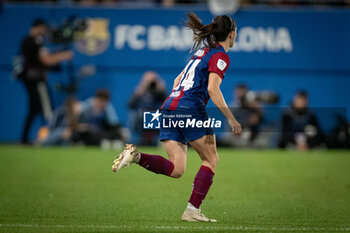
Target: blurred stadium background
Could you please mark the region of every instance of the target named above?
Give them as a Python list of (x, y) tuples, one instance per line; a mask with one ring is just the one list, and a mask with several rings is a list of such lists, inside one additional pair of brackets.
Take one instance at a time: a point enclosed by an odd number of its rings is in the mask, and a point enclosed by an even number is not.
[[(0, 3), (0, 111), (0, 169), (0, 232), (49, 232), (181, 231), (304, 232), (350, 232), (349, 192), (350, 104), (350, 0), (155, 0), (99, 0), (1, 1)], [(226, 99), (243, 123), (244, 131), (242, 137), (233, 137), (224, 132), (218, 132), (219, 155), (223, 164), (218, 171), (218, 182), (223, 184), (214, 189), (208, 199), (215, 199), (204, 206), (223, 223), (213, 228), (203, 225), (181, 225), (177, 221), (183, 209), (178, 203), (185, 203), (193, 176), (199, 162), (193, 150), (189, 152), (188, 173), (180, 183), (170, 183), (163, 177), (156, 177), (135, 168), (115, 179), (109, 170), (114, 151), (102, 151), (95, 147), (80, 148), (84, 144), (119, 150), (126, 141), (141, 145), (151, 153), (165, 154), (164, 150), (158, 147), (157, 132), (143, 131), (140, 113), (144, 108), (159, 107), (166, 95), (170, 93), (173, 81), (191, 57), (192, 35), (183, 25), (187, 12), (195, 12), (207, 25), (215, 14), (229, 14), (237, 21), (238, 31), (235, 47), (229, 51), (231, 63), (221, 88)], [(48, 27), (47, 38), (42, 47), (51, 53), (70, 50), (74, 53), (73, 59), (61, 62), (47, 71), (47, 78), (43, 82), (48, 90), (46, 98), (51, 104), (45, 114), (35, 114), (35, 119), (29, 130), (29, 140), (23, 140), (24, 124), (30, 110), (25, 83), (18, 75), (23, 69), (22, 42), (35, 23), (43, 19)], [(87, 110), (90, 101), (102, 100), (103, 116), (110, 120), (105, 122)], [(134, 194), (128, 182), (134, 187), (141, 186), (153, 201), (149, 202), (140, 193)], [(97, 138), (80, 130), (90, 122), (93, 129), (98, 128)], [(62, 149), (23, 147), (19, 144), (66, 146)], [(173, 190), (163, 206), (154, 200), (169, 195), (165, 190)], [(46, 140), (54, 131), (59, 140)], [(277, 147), (295, 149), (291, 151), (272, 149)], [(115, 222), (114, 207), (121, 222)], [(183, 195), (175, 194), (176, 189), (184, 191)], [(266, 148), (266, 151), (250, 150), (253, 148)], [(123, 190), (120, 185), (126, 185), (128, 190)], [(151, 211), (156, 205), (159, 212)], [(114, 198), (119, 194), (123, 201)], [(80, 109), (75, 113), (75, 103)], [(63, 116), (58, 111), (64, 107)], [(223, 214), (220, 209), (229, 209)], [(301, 153), (310, 148), (317, 149)]]
[[(3, 33), (1, 40), (0, 68), (1, 78), (0, 106), (2, 114), (0, 124), (0, 142), (20, 142), (27, 114), (29, 110), (27, 93), (21, 81), (12, 76), (18, 65), (16, 59), (20, 53), (22, 41), (28, 33), (34, 20), (40, 18), (45, 20), (50, 32), (47, 40), (44, 46), (53, 52), (68, 48), (74, 51), (74, 60), (60, 63), (56, 68), (49, 71), (47, 81), (52, 111), (62, 106), (67, 97), (73, 95), (79, 100), (83, 101), (94, 95), (98, 88), (107, 88), (110, 93), (110, 101), (116, 111), (119, 124), (131, 130), (131, 138), (127, 140), (134, 143), (155, 144), (156, 138), (146, 143), (135, 125), (135, 111), (143, 107), (158, 107), (165, 95), (170, 92), (173, 80), (181, 70), (191, 56), (189, 52), (192, 46), (191, 32), (183, 27), (183, 22), (186, 18), (185, 12), (195, 11), (205, 23), (210, 23), (213, 14), (229, 13), (237, 20), (238, 34), (235, 47), (229, 53), (232, 62), (221, 90), (232, 108), (241, 106), (234, 97), (234, 88), (242, 86), (254, 96), (264, 93), (274, 94), (277, 99), (270, 101), (261, 101), (250, 105), (263, 109), (257, 124), (260, 132), (270, 132), (268, 141), (260, 143), (227, 143), (236, 146), (256, 146), (275, 147), (279, 145), (281, 134), (282, 114), (286, 107), (291, 105), (295, 94), (299, 91), (307, 93), (309, 106), (317, 116), (323, 137), (318, 144), (322, 147), (349, 147), (349, 90), (349, 34), (346, 29), (350, 23), (349, 1), (218, 1), (186, 1), (167, 0), (163, 1), (46, 1), (42, 2), (20, 1), (6, 1), (1, 3), (0, 23)], [(146, 71), (154, 71), (156, 76), (163, 80), (162, 87), (163, 94), (153, 96), (149, 101), (134, 99), (132, 104), (132, 97), (143, 75)], [(38, 138), (38, 128), (47, 124), (48, 120), (37, 117), (30, 131), (30, 141), (34, 142)], [(248, 122), (245, 126), (245, 132), (255, 131)], [(227, 145), (225, 138), (222, 144)], [(210, 101), (209, 107), (214, 107)]]

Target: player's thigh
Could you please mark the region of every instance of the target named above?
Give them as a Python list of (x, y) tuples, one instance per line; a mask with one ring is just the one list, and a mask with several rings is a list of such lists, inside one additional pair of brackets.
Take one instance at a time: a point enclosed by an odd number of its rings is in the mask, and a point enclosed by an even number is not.
[(187, 145), (183, 144), (183, 143), (172, 140), (164, 140), (165, 149), (166, 149), (170, 161), (173, 162), (174, 166), (174, 171), (176, 171), (182, 174), (185, 171), (187, 159)]
[(216, 138), (214, 134), (207, 134), (198, 139), (189, 142), (190, 144), (196, 151), (202, 160), (204, 165), (208, 166), (214, 171), (216, 167), (219, 158), (218, 157), (216, 146)]

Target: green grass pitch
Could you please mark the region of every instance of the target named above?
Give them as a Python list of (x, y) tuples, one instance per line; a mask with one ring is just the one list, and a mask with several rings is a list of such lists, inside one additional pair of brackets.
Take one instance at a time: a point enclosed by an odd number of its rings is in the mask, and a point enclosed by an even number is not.
[[(123, 169), (117, 174), (111, 173), (111, 165), (115, 152), (111, 151), (102, 151), (97, 148), (36, 148), (2, 145), (0, 149), (0, 232), (36, 232), (209, 232), (350, 232), (350, 151), (313, 151), (302, 153), (290, 151), (270, 150), (252, 150), (218, 149), (220, 159), (213, 185), (202, 206), (202, 211), (209, 217), (216, 218), (219, 223), (182, 223), (181, 217), (191, 193), (192, 181), (200, 165), (200, 160), (193, 150), (189, 149), (187, 169), (183, 177), (179, 179), (174, 179), (152, 173), (136, 165)], [(165, 150), (156, 148), (139, 148), (145, 152), (165, 155)]]

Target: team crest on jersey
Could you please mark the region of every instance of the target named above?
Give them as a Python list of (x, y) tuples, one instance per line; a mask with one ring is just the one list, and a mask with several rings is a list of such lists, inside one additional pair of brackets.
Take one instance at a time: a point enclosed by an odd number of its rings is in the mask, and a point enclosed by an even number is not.
[(195, 54), (195, 56), (199, 56), (199, 57), (203, 55), (204, 54), (204, 50), (198, 50)]
[(221, 59), (219, 59), (217, 63), (217, 67), (222, 71), (226, 68), (227, 64), (226, 62)]
[(87, 28), (83, 35), (80, 37), (82, 38), (75, 43), (77, 50), (82, 53), (87, 55), (92, 56), (103, 53), (108, 47), (110, 43), (110, 34), (108, 28), (109, 24), (109, 20), (108, 19), (100, 18), (91, 18), (87, 20)]

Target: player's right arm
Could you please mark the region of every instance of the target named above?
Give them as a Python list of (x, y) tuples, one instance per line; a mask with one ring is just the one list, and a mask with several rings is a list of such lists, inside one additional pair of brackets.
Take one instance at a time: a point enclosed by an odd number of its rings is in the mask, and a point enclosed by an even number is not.
[(175, 88), (179, 83), (180, 82), (183, 75), (185, 71), (184, 69), (179, 75), (175, 78), (173, 86), (173, 89), (175, 89)]
[(220, 84), (221, 86), (222, 79), (217, 73), (211, 72), (209, 74), (208, 88), (208, 92), (213, 102), (220, 110), (227, 119), (229, 124), (232, 129), (232, 133), (236, 135), (240, 134), (242, 130), (241, 126), (238, 121), (237, 121), (228, 107), (220, 89)]

